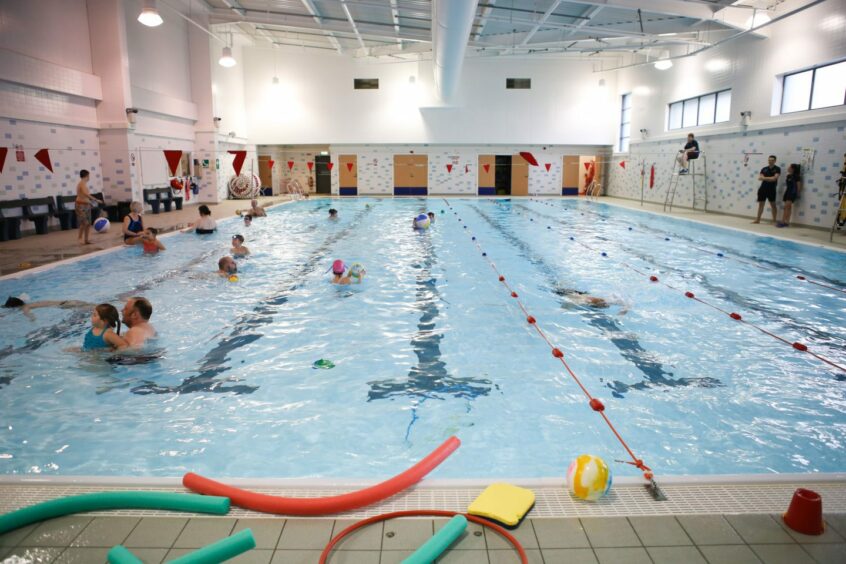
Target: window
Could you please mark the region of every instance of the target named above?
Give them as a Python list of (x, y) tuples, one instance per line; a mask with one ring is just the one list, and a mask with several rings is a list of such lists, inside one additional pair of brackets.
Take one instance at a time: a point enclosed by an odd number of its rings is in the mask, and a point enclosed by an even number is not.
[(621, 114), (621, 121), (619, 141), (619, 152), (628, 152), (629, 148), (630, 135), (631, 109), (631, 93), (622, 95)]
[(671, 103), (669, 107), (668, 118), (668, 129), (671, 130), (718, 123), (730, 121), (731, 90), (725, 90)]
[(379, 89), (379, 79), (354, 79), (354, 89)]
[(506, 89), (531, 89), (531, 79), (527, 78), (506, 78)]
[(846, 104), (846, 60), (837, 63), (816, 67), (812, 69), (784, 75), (782, 87), (781, 114), (837, 106)]

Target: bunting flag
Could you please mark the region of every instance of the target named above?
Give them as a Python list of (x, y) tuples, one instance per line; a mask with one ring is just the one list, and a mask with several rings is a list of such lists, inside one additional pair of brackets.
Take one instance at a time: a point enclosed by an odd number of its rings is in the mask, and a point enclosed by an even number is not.
[(656, 165), (652, 164), (650, 172), (650, 176), (649, 187), (650, 189), (654, 187), (655, 177), (655, 166)]
[(465, 165), (465, 174), (469, 173), (469, 165)]
[(294, 165), (294, 161), (289, 160), (288, 162), (287, 160), (287, 165), (289, 169), (289, 171), (291, 171)]
[(35, 158), (43, 165), (52, 173), (53, 171), (52, 165), (49, 154), (48, 149), (44, 148), (46, 149), (42, 149), (35, 153)]
[(584, 164), (583, 162), (586, 171), (590, 168), (591, 162), (585, 162)]
[(275, 162), (273, 159), (268, 159), (268, 164), (271, 170), (273, 169)]
[(170, 172), (171, 177), (176, 175), (176, 168), (182, 156), (183, 151), (179, 150), (163, 150)]
[(620, 161), (618, 165), (624, 169), (626, 168), (626, 161)]
[(351, 172), (353, 167), (353, 163), (351, 162), (347, 162), (346, 165), (348, 169), (349, 172)]
[(549, 172), (551, 167), (551, 163), (545, 163), (545, 167), (547, 172)]
[(327, 165), (328, 170), (331, 171), (333, 169), (334, 165), (334, 163), (332, 162), (328, 162)]
[(314, 163), (310, 161), (308, 163), (307, 161), (307, 166), (310, 172), (313, 170)]
[(519, 154), (532, 166), (539, 166), (537, 161), (531, 152), (520, 152)]
[(451, 164), (446, 164), (446, 166), (447, 170), (450, 174), (453, 167), (453, 165)]
[(486, 173), (488, 173), (490, 169), (490, 164), (484, 164), (483, 167)]
[(8, 148), (2, 147), (0, 147), (0, 173), (2, 173), (6, 157), (8, 152)]
[(246, 156), (247, 150), (229, 150), (228, 153), (235, 155), (233, 162), (233, 167), (237, 176), (240, 176), (242, 167), (244, 163)]

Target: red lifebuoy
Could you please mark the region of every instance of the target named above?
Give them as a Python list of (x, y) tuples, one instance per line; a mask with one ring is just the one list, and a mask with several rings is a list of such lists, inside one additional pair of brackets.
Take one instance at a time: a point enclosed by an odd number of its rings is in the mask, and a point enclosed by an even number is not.
[(594, 181), (596, 169), (595, 168), (595, 161), (592, 161), (588, 163), (587, 162), (588, 166), (585, 175), (585, 187), (587, 188)]
[(171, 188), (175, 190), (180, 191), (183, 189), (183, 184), (177, 178), (173, 178), (170, 182), (170, 184)]
[(460, 440), (453, 435), (422, 460), (410, 468), (388, 480), (367, 488), (339, 495), (319, 498), (292, 498), (262, 494), (226, 485), (190, 472), (183, 476), (183, 485), (190, 490), (207, 495), (216, 495), (230, 498), (232, 504), (249, 509), (267, 513), (291, 515), (323, 515), (344, 512), (375, 503), (394, 495), (418, 482), (441, 463), (460, 446)]

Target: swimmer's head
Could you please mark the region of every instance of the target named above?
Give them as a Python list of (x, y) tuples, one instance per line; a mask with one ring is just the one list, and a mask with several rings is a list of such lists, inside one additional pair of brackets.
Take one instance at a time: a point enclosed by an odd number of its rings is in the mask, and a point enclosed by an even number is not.
[(21, 298), (9, 296), (3, 307), (8, 308), (15, 308), (24, 306), (26, 304)]
[(430, 220), (434, 220), (435, 216), (434, 212), (428, 212), (427, 215), (430, 219)]
[(334, 275), (339, 276), (344, 274), (346, 267), (342, 260), (338, 259), (333, 262), (332, 267), (332, 271)]
[(331, 218), (336, 218), (338, 214), (338, 212), (336, 209), (332, 208), (328, 211), (330, 219)]
[(258, 204), (258, 201), (254, 199), (252, 200), (251, 201), (251, 207), (256, 208)]
[(201, 216), (211, 216), (211, 212), (209, 207), (205, 205), (201, 205), (198, 207), (198, 211)]
[(218, 260), (218, 264), (219, 270), (227, 274), (233, 274), (237, 272), (237, 264), (234, 259), (230, 256), (225, 256)]
[(246, 225), (250, 225), (252, 220), (252, 216), (248, 214), (247, 214), (243, 216), (244, 221)]
[(237, 241), (240, 243), (238, 244), (243, 244), (245, 240), (245, 239), (242, 235), (238, 234), (237, 234), (233, 236), (232, 239), (233, 242)]

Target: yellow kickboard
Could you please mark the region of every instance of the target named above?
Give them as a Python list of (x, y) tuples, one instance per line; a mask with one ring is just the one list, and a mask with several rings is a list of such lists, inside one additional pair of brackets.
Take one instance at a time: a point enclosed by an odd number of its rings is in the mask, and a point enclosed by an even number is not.
[(504, 483), (494, 483), (487, 487), (471, 504), (468, 510), (468, 514), (487, 518), (511, 527), (518, 525), (535, 503), (535, 495), (531, 490)]

